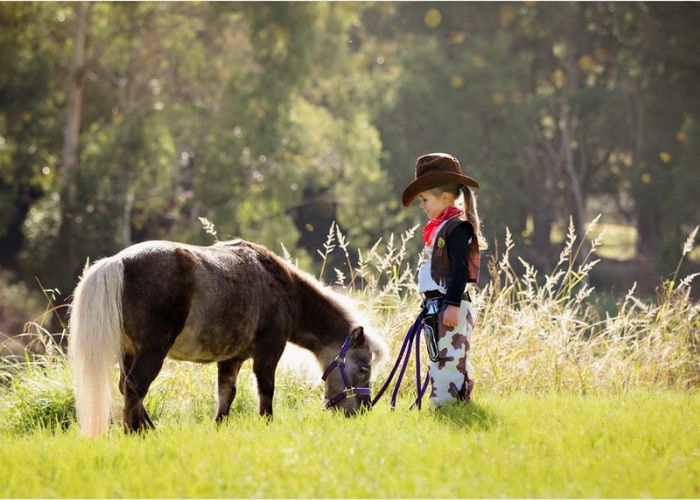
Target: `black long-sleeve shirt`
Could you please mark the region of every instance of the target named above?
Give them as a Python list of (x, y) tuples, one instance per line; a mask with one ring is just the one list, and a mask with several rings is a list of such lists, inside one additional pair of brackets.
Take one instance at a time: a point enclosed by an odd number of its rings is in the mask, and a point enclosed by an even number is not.
[(468, 247), (470, 241), (473, 236), (473, 230), (471, 224), (463, 223), (457, 226), (446, 238), (446, 246), (450, 263), (450, 274), (449, 285), (445, 297), (446, 304), (460, 306), (463, 294), (467, 283), (468, 275), (467, 263)]

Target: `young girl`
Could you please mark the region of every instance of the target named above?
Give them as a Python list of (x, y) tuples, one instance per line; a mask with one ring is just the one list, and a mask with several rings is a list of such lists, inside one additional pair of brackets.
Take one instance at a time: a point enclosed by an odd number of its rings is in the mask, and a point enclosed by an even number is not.
[[(417, 158), (415, 180), (405, 188), (402, 197), (403, 207), (408, 207), (416, 197), (429, 219), (423, 231), (424, 248), (418, 274), (418, 291), (425, 297), (424, 306), (438, 312), (436, 322), (436, 347), (430, 350), (430, 379), (431, 385), (430, 402), (432, 406), (440, 406), (451, 400), (470, 400), (474, 382), (472, 368), (469, 362), (470, 339), (476, 317), (466, 286), (470, 282), (477, 282), (480, 262), (479, 250), (484, 248), (475, 198), (470, 188), (480, 187), (475, 180), (463, 174), (458, 160), (453, 156), (442, 153), (433, 153)], [(460, 195), (463, 195), (463, 209), (459, 207)], [(430, 315), (424, 322), (428, 326)]]

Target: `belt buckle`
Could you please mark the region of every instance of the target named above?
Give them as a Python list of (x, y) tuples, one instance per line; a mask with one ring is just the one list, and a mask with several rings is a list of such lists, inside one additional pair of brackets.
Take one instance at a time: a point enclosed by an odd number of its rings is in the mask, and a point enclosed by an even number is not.
[(440, 307), (441, 297), (435, 297), (427, 299), (426, 300), (426, 306), (427, 314), (436, 314), (440, 311)]

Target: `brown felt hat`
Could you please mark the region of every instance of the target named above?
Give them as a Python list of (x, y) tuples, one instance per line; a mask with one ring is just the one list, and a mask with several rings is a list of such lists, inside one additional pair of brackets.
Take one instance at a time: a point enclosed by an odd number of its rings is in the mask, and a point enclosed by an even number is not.
[(437, 187), (448, 184), (461, 184), (470, 187), (479, 188), (479, 183), (475, 180), (467, 176), (463, 175), (459, 162), (456, 158), (448, 154), (442, 153), (432, 153), (421, 156), (417, 159), (415, 169), (415, 180), (408, 185), (404, 190), (402, 196), (402, 202), (404, 207), (408, 207), (421, 192)]

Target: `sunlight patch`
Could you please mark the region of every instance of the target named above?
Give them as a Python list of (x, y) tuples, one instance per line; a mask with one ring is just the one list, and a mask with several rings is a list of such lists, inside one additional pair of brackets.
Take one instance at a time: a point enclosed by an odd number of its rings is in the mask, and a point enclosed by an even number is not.
[(306, 383), (316, 386), (322, 383), (321, 377), (322, 373), (315, 356), (309, 351), (288, 342), (281, 358), (278, 366), (281, 371), (294, 374)]

